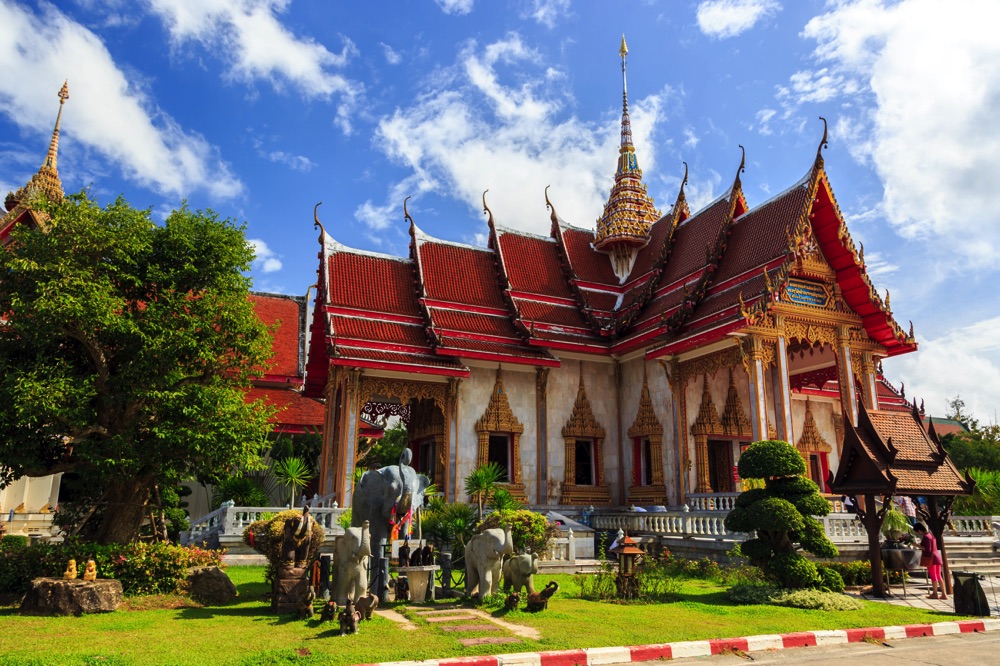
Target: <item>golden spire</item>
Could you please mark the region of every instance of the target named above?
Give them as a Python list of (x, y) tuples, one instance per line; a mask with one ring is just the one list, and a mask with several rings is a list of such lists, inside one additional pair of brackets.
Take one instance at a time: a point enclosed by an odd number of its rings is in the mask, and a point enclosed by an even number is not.
[(619, 54), (622, 60), (623, 104), (621, 127), (621, 138), (618, 162), (614, 183), (602, 215), (597, 221), (594, 247), (600, 251), (610, 254), (615, 274), (621, 279), (625, 279), (630, 271), (638, 249), (647, 243), (649, 227), (662, 215), (654, 206), (642, 178), (642, 172), (638, 165), (632, 140), (632, 134), (627, 97), (626, 58), (628, 50), (623, 34)]
[(57, 93), (60, 100), (60, 105), (48, 152), (42, 168), (49, 168), (56, 172), (57, 166), (57, 158), (62, 109), (65, 102), (69, 97), (68, 88), (68, 79)]

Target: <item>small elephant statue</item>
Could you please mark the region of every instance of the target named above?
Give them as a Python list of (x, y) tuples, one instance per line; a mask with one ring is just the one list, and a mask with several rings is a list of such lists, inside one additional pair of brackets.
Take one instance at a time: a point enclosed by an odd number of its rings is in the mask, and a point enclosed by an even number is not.
[(337, 617), (338, 606), (334, 600), (329, 600), (323, 607), (321, 612), (320, 621), (323, 623), (333, 622)]
[(539, 559), (536, 553), (513, 556), (505, 561), (502, 568), (504, 582), (503, 586), (504, 592), (510, 592), (512, 588), (515, 592), (520, 592), (522, 588), (526, 588), (529, 595), (535, 593), (532, 575), (539, 572)]
[(362, 620), (371, 620), (373, 612), (378, 606), (379, 602), (377, 596), (373, 595), (369, 594), (356, 600), (355, 606), (360, 615)]
[(340, 636), (350, 633), (352, 634), (357, 632), (359, 622), (361, 617), (361, 613), (355, 610), (353, 602), (349, 599), (345, 607), (341, 612), (339, 617), (340, 629)]
[(514, 550), (510, 524), (501, 529), (495, 528), (486, 530), (472, 537), (467, 544), (465, 552), (466, 568), (466, 580), (465, 593), (470, 596), (478, 588), (476, 596), (478, 600), (489, 594), (498, 593), (503, 556), (513, 555)]
[(349, 598), (357, 600), (367, 593), (368, 584), (367, 559), (372, 555), (369, 529), (369, 525), (366, 520), (361, 527), (352, 527), (345, 530), (345, 534), (337, 539), (334, 548), (334, 557), (336, 578), (334, 589), (334, 600), (341, 606), (345, 605)]

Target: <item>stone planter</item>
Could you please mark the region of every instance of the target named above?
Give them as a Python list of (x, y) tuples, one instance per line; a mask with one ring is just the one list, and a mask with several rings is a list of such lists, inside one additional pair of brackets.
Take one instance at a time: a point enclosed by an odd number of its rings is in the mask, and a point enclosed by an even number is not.
[(428, 589), (431, 600), (435, 599), (435, 591), (434, 580), (435, 572), (441, 568), (436, 565), (422, 566), (396, 567), (395, 570), (399, 575), (405, 575), (408, 581), (410, 594), (410, 599), (416, 602), (421, 602), (428, 598)]

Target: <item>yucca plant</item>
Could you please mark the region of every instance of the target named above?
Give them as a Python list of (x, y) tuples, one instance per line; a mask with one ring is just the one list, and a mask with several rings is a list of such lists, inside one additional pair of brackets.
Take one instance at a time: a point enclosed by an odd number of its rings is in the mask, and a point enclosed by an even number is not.
[(297, 491), (305, 486), (315, 477), (315, 473), (303, 459), (297, 456), (289, 456), (272, 463), (272, 472), (279, 482), (289, 488), (290, 496), (289, 506), (294, 506), (294, 501)]
[(516, 511), (522, 508), (521, 502), (516, 498), (505, 488), (498, 488), (491, 493), (488, 505), (495, 511)]
[(489, 462), (474, 469), (465, 480), (465, 493), (475, 499), (478, 505), (479, 520), (483, 519), (484, 504), (487, 498), (491, 496), (505, 475), (504, 469), (498, 464), (494, 462)]

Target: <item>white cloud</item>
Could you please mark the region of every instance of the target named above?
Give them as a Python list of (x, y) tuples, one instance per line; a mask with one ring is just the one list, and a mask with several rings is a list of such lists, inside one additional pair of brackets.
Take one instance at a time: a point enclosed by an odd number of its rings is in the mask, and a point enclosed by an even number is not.
[(947, 401), (960, 393), (967, 404), (968, 411), (984, 422), (993, 418), (1000, 403), (1000, 337), (996, 333), (1000, 324), (1000, 315), (950, 331), (936, 339), (926, 339), (916, 330), (920, 350), (916, 353), (886, 360), (887, 372), (905, 382), (907, 396), (925, 400), (927, 411), (934, 415), (943, 415), (947, 407)]
[(722, 39), (736, 36), (752, 28), (758, 21), (775, 14), (781, 9), (781, 5), (775, 0), (707, 0), (698, 4), (697, 13), (697, 22), (703, 33), (709, 36)]
[(291, 154), (283, 151), (271, 151), (264, 156), (273, 162), (287, 165), (294, 170), (302, 172), (308, 172), (317, 164), (305, 156)]
[(471, 13), (475, 0), (435, 0), (438, 5), (444, 13), (449, 14), (463, 15)]
[(121, 168), (126, 177), (165, 195), (184, 196), (198, 188), (219, 199), (238, 195), (244, 186), (220, 157), (217, 149), (199, 135), (185, 130), (129, 82), (98, 36), (47, 4), (39, 15), (9, 0), (0, 0), (0, 91), (0, 110), (19, 126), (39, 136), (38, 160), (40, 165), (58, 106), (56, 94), (64, 79), (69, 78), (71, 99), (66, 104), (63, 119), (63, 145), (82, 144)]
[(264, 273), (270, 273), (282, 270), (283, 265), (280, 259), (269, 247), (266, 242), (260, 239), (248, 239), (247, 241), (253, 248), (256, 256), (251, 267), (255, 270), (259, 270)]
[(384, 56), (388, 64), (393, 65), (399, 65), (402, 61), (402, 57), (400, 53), (395, 50), (389, 45), (380, 41), (379, 44), (383, 49)]
[(294, 86), (307, 96), (325, 99), (338, 95), (341, 101), (337, 113), (337, 122), (346, 133), (351, 132), (350, 119), (360, 86), (335, 71), (343, 66), (358, 51), (352, 41), (346, 38), (340, 53), (334, 53), (312, 38), (295, 36), (279, 19), (291, 0), (146, 0), (153, 12), (162, 19), (177, 47), (192, 41), (202, 45), (209, 53), (220, 56), (228, 62), (230, 79), (251, 83), (263, 79), (279, 90), (287, 84)]
[[(514, 33), (499, 41), (482, 46), (472, 43), (461, 49), (457, 65), (422, 97), (379, 121), (375, 147), (413, 172), (404, 182), (391, 185), (385, 205), (366, 202), (356, 212), (357, 218), (376, 230), (387, 224), (407, 194), (415, 195), (410, 211), (421, 193), (433, 192), (465, 202), (470, 209), (469, 227), (480, 225), (482, 191), (490, 188), (489, 203), (499, 225), (546, 234), (550, 224), (544, 201), (544, 188), (551, 184), (549, 194), (561, 217), (571, 224), (590, 228), (599, 214), (612, 184), (621, 117), (616, 114), (601, 123), (589, 123), (563, 113), (561, 92), (553, 87), (546, 63)], [(652, 134), (664, 116), (668, 89), (629, 104), (640, 165), (650, 174), (656, 162)], [(663, 209), (672, 202), (658, 202)], [(473, 228), (468, 237), (482, 228)]]
[(685, 127), (683, 131), (684, 137), (684, 146), (688, 148), (695, 148), (700, 141), (699, 137), (695, 133), (693, 129), (689, 127)]
[(1000, 126), (996, 122), (996, 109), (1000, 107), (1000, 42), (995, 35), (995, 26), (1000, 20), (1000, 5), (990, 0), (967, 0), (961, 3), (944, 3), (933, 0), (904, 0), (900, 2), (860, 0), (839, 2), (807, 24), (802, 35), (817, 42), (813, 56), (819, 66), (814, 72), (799, 72), (786, 90), (794, 103), (840, 100), (850, 121), (835, 125), (850, 131), (845, 136), (856, 159), (873, 164), (884, 185), (883, 212), (902, 237), (933, 242), (935, 260), (951, 266), (952, 270), (993, 268), (1000, 245), (1000, 227), (993, 218), (995, 182), (1000, 181)]
[(569, 12), (571, 4), (570, 0), (531, 0), (528, 16), (537, 22), (549, 28), (554, 28), (558, 21), (566, 16)]
[(773, 131), (770, 126), (770, 122), (777, 112), (775, 109), (766, 108), (758, 111), (756, 115), (757, 127), (758, 132), (762, 135), (771, 135)]

